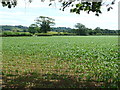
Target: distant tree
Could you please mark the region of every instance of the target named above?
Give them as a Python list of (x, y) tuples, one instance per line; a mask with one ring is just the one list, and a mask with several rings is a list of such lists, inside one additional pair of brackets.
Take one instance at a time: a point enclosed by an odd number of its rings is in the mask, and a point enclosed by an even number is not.
[(94, 29), (97, 35), (102, 35), (102, 29), (101, 31), (100, 27), (97, 27)]
[(87, 29), (88, 28), (84, 27), (86, 26), (80, 23), (78, 23), (74, 26), (77, 28), (76, 32), (78, 33), (76, 34), (83, 35), (87, 35), (88, 34)]
[(29, 30), (23, 29), (23, 32), (27, 32)]
[(28, 32), (32, 33), (33, 34), (34, 34), (39, 31), (39, 29), (37, 25), (35, 24), (31, 24), (29, 27)]
[(90, 28), (88, 28), (87, 31), (89, 35), (95, 35), (94, 30), (93, 30)]
[(51, 30), (50, 26), (56, 25), (55, 24), (54, 22), (55, 20), (49, 17), (41, 16), (40, 16), (35, 20), (37, 25), (40, 26), (41, 32), (48, 33), (46, 32)]
[(117, 30), (118, 35), (120, 35), (120, 30)]

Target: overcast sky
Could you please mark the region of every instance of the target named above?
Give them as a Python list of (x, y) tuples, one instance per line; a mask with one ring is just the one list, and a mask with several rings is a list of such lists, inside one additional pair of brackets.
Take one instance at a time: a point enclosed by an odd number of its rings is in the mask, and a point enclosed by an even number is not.
[(60, 6), (58, 3), (55, 3), (51, 6), (47, 6), (50, 4), (48, 3), (43, 3), (38, 0), (33, 0), (33, 2), (31, 3), (27, 3), (25, 4), (24, 0), (18, 0), (18, 4), (15, 8), (9, 9), (6, 7), (2, 7), (2, 5), (0, 5), (0, 25), (17, 25), (30, 26), (28, 25), (33, 24), (35, 19), (40, 16), (45, 16), (50, 17), (55, 19), (55, 23), (56, 23), (55, 27), (69, 27), (74, 28), (74, 25), (77, 23), (81, 23), (85, 25), (86, 27), (94, 29), (94, 28), (99, 27), (103, 29), (109, 29), (114, 30), (118, 29), (118, 3), (117, 1), (115, 5), (113, 5), (113, 10), (112, 10), (109, 12), (106, 11), (108, 10), (104, 7), (102, 10), (103, 13), (98, 17), (93, 13), (88, 14), (85, 12), (81, 12), (80, 16), (74, 13), (69, 13), (69, 9), (65, 9), (65, 11), (64, 12), (59, 10)]

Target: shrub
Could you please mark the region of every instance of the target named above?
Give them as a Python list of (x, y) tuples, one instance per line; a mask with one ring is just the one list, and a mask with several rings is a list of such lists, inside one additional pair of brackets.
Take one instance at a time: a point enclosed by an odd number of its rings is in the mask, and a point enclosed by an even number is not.
[(52, 34), (44, 33), (37, 33), (34, 35), (39, 36), (52, 36)]
[(10, 36), (32, 36), (32, 34), (27, 32), (3, 32), (2, 35), (3, 36), (7, 37)]

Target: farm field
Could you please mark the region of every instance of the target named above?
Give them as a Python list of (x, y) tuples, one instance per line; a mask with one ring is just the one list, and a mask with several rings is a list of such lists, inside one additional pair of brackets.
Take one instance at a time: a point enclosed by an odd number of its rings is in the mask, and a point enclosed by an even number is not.
[(72, 88), (91, 87), (110, 87), (114, 88), (118, 87), (117, 83), (119, 82), (118, 73), (118, 37), (116, 36), (51, 36), (47, 37), (3, 37), (2, 40), (2, 58), (3, 56), (2, 64), (3, 87), (10, 88)]

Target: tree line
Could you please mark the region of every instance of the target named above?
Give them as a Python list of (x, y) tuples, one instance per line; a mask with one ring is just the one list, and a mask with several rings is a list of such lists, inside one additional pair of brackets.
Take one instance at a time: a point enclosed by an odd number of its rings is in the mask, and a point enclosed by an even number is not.
[(119, 34), (119, 30), (112, 30), (106, 29), (102, 29), (99, 27), (97, 27), (94, 29), (87, 28), (86, 26), (80, 23), (78, 23), (75, 25), (75, 29), (67, 28), (62, 27), (64, 28), (57, 27), (59, 28), (52, 28), (50, 27), (55, 25), (55, 21), (54, 23), (55, 20), (49, 17), (41, 16), (40, 16), (35, 19), (35, 23), (30, 25), (28, 31), (33, 34), (38, 33), (47, 33), (48, 31), (63, 32), (73, 33), (77, 35), (118, 35)]
[(19, 32), (28, 32), (28, 27), (27, 26), (17, 25), (13, 26), (9, 25), (0, 25), (0, 26), (2, 30), (2, 31), (6, 31)]
[[(31, 33), (30, 36), (33, 35), (42, 35), (42, 32), (45, 36), (46, 34), (47, 36), (49, 31), (56, 32), (58, 32), (53, 34), (56, 35), (81, 35), (85, 36), (90, 35), (120, 35), (120, 30), (116, 30), (102, 29), (100, 27), (96, 27), (95, 29), (88, 28), (84, 25), (80, 23), (78, 23), (76, 24), (74, 29), (65, 27), (51, 27), (55, 25), (55, 19), (48, 17), (42, 16), (37, 17), (34, 21), (36, 22), (32, 24), (28, 27), (22, 26), (21, 25), (15, 26), (10, 26), (4, 25), (6, 26), (1, 26), (2, 28), (3, 33), (5, 31), (20, 32), (27, 32)], [(13, 34), (22, 36), (26, 33), (22, 34), (24, 33), (14, 33), (14, 34), (10, 32), (8, 33), (6, 32), (3, 34), (8, 35), (10, 34), (15, 35)], [(27, 34), (28, 36), (28, 33)]]

